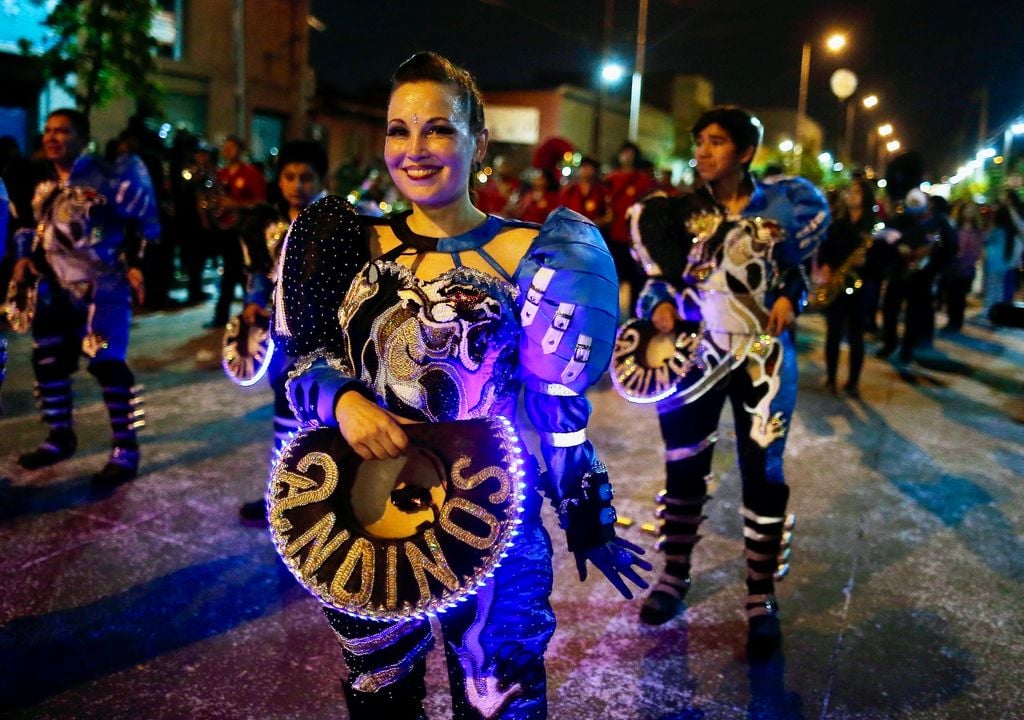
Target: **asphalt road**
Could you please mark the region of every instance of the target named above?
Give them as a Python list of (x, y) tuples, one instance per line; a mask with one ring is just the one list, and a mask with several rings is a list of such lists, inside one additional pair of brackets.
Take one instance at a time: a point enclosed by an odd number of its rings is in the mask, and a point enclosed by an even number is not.
[[(971, 321), (962, 336), (940, 337), (922, 363), (903, 369), (869, 357), (860, 402), (824, 393), (821, 320), (800, 319), (801, 389), (787, 452), (787, 471), (798, 521), (791, 575), (780, 587), (785, 652), (769, 662), (750, 665), (745, 655), (744, 591), (739, 491), (730, 414), (724, 414), (714, 468), (721, 478), (695, 557), (695, 574), (686, 615), (656, 629), (638, 622), (639, 601), (623, 602), (603, 579), (580, 583), (547, 507), (544, 511), (556, 545), (555, 606), (559, 627), (548, 653), (550, 717), (558, 719), (891, 718), (1024, 718), (1024, 333)], [(266, 532), (237, 523), (236, 505), (261, 493), (271, 432), (270, 392), (266, 385), (241, 390), (227, 381), (217, 365), (217, 336), (200, 328), (211, 307), (141, 316), (134, 330), (130, 362), (147, 389), (148, 428), (143, 433), (143, 474), (113, 493), (96, 494), (88, 479), (105, 462), (109, 433), (96, 382), (83, 371), (76, 378), (78, 454), (66, 463), (30, 473), (16, 466), (17, 453), (35, 446), (44, 433), (33, 408), (28, 339), (10, 337), (10, 365), (0, 421), (0, 716), (19, 718), (347, 718), (337, 685), (341, 655), (314, 599), (301, 590), (277, 558)], [(652, 409), (626, 405), (605, 382), (590, 394), (596, 410), (590, 432), (616, 483), (618, 513), (637, 521), (621, 534), (650, 549), (655, 538), (639, 529), (650, 517), (661, 478), (661, 443)], [(429, 660), (430, 717), (448, 717), (447, 678), (437, 653)]]

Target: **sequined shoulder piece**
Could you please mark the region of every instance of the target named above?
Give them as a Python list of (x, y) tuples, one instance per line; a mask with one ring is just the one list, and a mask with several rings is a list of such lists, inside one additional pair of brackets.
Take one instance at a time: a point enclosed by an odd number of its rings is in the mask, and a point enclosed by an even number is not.
[(294, 222), (286, 238), (281, 260), (280, 285), (275, 303), (274, 338), (279, 345), (283, 344), (286, 354), (293, 357), (306, 355), (321, 347), (330, 350), (342, 347), (343, 339), (337, 320), (337, 311), (354, 277), (370, 259), (366, 223), (342, 197), (329, 195), (306, 208)]

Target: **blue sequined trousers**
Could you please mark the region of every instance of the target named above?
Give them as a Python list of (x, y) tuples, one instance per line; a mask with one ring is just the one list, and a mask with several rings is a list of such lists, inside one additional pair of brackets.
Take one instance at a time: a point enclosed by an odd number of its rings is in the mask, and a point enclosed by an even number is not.
[[(542, 720), (547, 717), (546, 680), (543, 657), (555, 629), (555, 617), (549, 601), (553, 580), (551, 540), (540, 521), (541, 496), (535, 491), (528, 493), (517, 541), (490, 581), (467, 602), (437, 616), (445, 644), (454, 720)], [(343, 683), (349, 713), (353, 720), (416, 720), (426, 717), (421, 704), (426, 695), (425, 660), (422, 656), (413, 662), (410, 673), (400, 680), (374, 692), (361, 692), (352, 687), (357, 675), (381, 662), (375, 655), (357, 654), (346, 647), (343, 652), (349, 672)], [(345, 638), (380, 633), (386, 624), (358, 619), (325, 607), (325, 613), (335, 630)], [(395, 657), (429, 647), (431, 627), (426, 620), (404, 621), (416, 626), (405, 637), (381, 649)]]

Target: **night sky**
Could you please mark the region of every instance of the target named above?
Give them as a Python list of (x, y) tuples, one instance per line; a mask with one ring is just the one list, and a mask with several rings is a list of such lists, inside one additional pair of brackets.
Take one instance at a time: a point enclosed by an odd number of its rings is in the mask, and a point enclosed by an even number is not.
[[(780, 0), (759, 3), (748, 0), (649, 0), (647, 71), (654, 73), (701, 73), (715, 84), (715, 101), (754, 106), (797, 106), (801, 43), (813, 41), (808, 113), (825, 127), (828, 146), (834, 150), (843, 115), (827, 84), (830, 74), (839, 67), (850, 67), (861, 78), (858, 93), (878, 93), (883, 101), (873, 117), (893, 122), (904, 147), (920, 150), (936, 174), (949, 174), (976, 150), (982, 87), (988, 87), (988, 134), (1024, 111), (1024, 0), (943, 1), (893, 0), (832, 1)], [(564, 81), (592, 82), (601, 54), (604, 0), (462, 0), (364, 3), (313, 0), (313, 12), (328, 25), (324, 33), (311, 32), (311, 57), (322, 81), (346, 93), (359, 94), (369, 87), (383, 85), (396, 65), (415, 50), (434, 49), (469, 67), (484, 88), (552, 86)], [(634, 53), (638, 0), (614, 0), (613, 54), (631, 67)], [(821, 41), (834, 28), (849, 33), (850, 43), (840, 56), (828, 56)], [(867, 129), (860, 110), (855, 134), (862, 143)]]

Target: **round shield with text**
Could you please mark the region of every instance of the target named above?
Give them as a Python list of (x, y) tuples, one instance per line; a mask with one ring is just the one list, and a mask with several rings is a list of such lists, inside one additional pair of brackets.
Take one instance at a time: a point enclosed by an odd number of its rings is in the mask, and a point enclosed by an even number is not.
[(614, 387), (626, 400), (636, 403), (654, 403), (671, 397), (688, 383), (696, 380), (700, 373), (697, 356), (703, 337), (703, 326), (698, 322), (679, 320), (671, 333), (660, 333), (649, 320), (634, 318), (619, 327), (612, 356), (611, 378)]
[(444, 610), (484, 583), (498, 565), (514, 539), (525, 494), (523, 451), (509, 420), (496, 418), (402, 426), (409, 438), (409, 447), (400, 458), (365, 461), (349, 446), (337, 428), (314, 428), (301, 431), (285, 449), (273, 470), (267, 497), (271, 532), (280, 556), (299, 581), (324, 603), (349, 614), (383, 620), (426, 615)]

